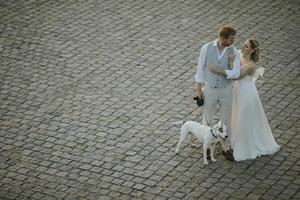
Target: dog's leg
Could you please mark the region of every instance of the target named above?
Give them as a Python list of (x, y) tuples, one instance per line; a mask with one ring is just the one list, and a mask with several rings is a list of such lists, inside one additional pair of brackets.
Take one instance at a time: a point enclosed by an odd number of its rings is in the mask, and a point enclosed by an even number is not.
[(216, 144), (216, 142), (213, 142), (210, 146), (211, 154), (211, 158), (212, 162), (215, 162), (216, 160), (214, 156), (214, 152)]
[(175, 151), (176, 154), (179, 152), (180, 144), (185, 140), (188, 133), (188, 130), (184, 127), (182, 127), (180, 133), (180, 139), (177, 145), (177, 147)]
[(207, 157), (207, 147), (208, 149), (207, 145), (204, 144), (203, 147), (203, 153), (204, 165), (207, 165), (208, 164)]
[(190, 145), (193, 149), (194, 147), (195, 149), (196, 145), (194, 141), (195, 138), (194, 138), (192, 134), (190, 134)]

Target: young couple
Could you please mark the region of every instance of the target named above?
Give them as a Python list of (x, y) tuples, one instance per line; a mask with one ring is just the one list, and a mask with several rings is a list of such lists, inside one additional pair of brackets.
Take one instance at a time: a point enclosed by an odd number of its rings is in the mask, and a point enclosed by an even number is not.
[(278, 151), (280, 147), (276, 142), (273, 136), (267, 119), (265, 114), (255, 85), (255, 81), (259, 75), (263, 75), (263, 67), (258, 68), (256, 64), (259, 59), (259, 43), (253, 38), (247, 38), (241, 51), (237, 50), (233, 45), (234, 38), (236, 34), (235, 29), (227, 25), (223, 25), (218, 31), (218, 35), (217, 39), (206, 44), (201, 49), (197, 69), (195, 76), (196, 86), (196, 96), (204, 98), (203, 120), (211, 127), (214, 123), (214, 118), (218, 108), (221, 122), (227, 126), (229, 138), (224, 142), (223, 153), (227, 160), (234, 161), (253, 159), (261, 155), (272, 154)]

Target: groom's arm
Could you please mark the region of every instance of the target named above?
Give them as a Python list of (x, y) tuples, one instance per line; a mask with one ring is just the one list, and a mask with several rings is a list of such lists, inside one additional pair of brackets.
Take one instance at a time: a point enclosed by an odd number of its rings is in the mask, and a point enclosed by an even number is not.
[(207, 44), (203, 46), (202, 46), (199, 57), (198, 62), (197, 68), (195, 76), (196, 88), (196, 94), (198, 97), (202, 96), (202, 88), (204, 85), (204, 70), (206, 62), (206, 56), (207, 48)]
[(203, 45), (200, 51), (199, 59), (198, 60), (196, 73), (194, 77), (195, 77), (195, 82), (197, 83), (204, 84), (204, 70), (206, 62), (207, 43), (206, 45), (205, 43), (204, 47)]

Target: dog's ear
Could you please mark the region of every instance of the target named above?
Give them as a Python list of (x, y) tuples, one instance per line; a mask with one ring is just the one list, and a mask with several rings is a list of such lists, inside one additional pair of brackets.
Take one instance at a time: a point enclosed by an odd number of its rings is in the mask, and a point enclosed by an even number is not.
[(218, 130), (222, 133), (223, 133), (223, 128), (221, 126)]
[(218, 123), (218, 126), (221, 127), (222, 127), (221, 119)]

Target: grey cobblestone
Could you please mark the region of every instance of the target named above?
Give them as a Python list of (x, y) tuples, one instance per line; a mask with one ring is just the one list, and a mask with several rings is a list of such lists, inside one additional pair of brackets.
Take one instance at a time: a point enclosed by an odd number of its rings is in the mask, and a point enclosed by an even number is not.
[[(115, 1), (94, 0), (82, 1), (30, 1), (19, 0), (0, 2), (0, 172), (0, 199), (158, 199), (300, 199), (300, 181), (299, 122), (300, 111), (299, 68), (299, 3), (294, 0), (214, 1), (173, 0)], [(247, 37), (254, 36), (261, 42), (261, 65), (266, 68), (265, 76), (257, 81), (257, 87), (274, 135), (282, 149), (276, 154), (238, 163), (225, 161), (217, 147), (217, 162), (204, 167), (200, 143), (193, 149), (186, 143), (179, 155), (173, 154), (178, 138), (179, 127), (170, 125), (175, 121), (182, 120), (202, 121), (201, 108), (197, 108), (192, 99), (194, 92), (194, 75), (200, 48), (204, 43), (215, 38), (217, 28), (226, 22), (234, 25), (238, 31), (236, 45), (240, 46)]]

